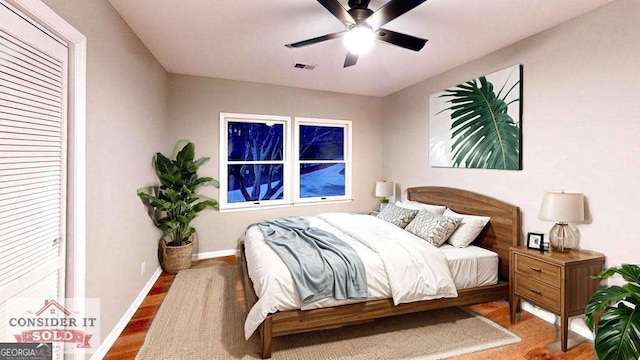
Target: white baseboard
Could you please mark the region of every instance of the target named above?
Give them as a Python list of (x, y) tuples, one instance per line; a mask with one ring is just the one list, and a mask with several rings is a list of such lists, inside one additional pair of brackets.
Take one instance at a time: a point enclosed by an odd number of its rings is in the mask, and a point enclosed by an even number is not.
[(97, 350), (92, 355), (90, 359), (93, 360), (99, 360), (104, 358), (104, 357), (116, 341), (144, 300), (151, 289), (162, 273), (162, 269), (158, 267), (138, 295), (134, 301), (117, 324), (116, 325), (109, 334), (101, 343)]
[[(559, 317), (547, 311), (526, 302), (522, 300), (522, 309), (550, 323), (555, 324), (559, 324)], [(569, 329), (583, 337), (593, 341), (593, 335), (589, 329), (583, 321), (576, 317), (577, 318), (571, 318), (569, 322)]]
[[(92, 355), (90, 359), (93, 360), (97, 360), (102, 359), (113, 345), (129, 322), (151, 289), (162, 273), (161, 267), (158, 267), (154, 273), (145, 285), (132, 304), (106, 338), (102, 342), (96, 351)], [(238, 253), (236, 249), (225, 250), (194, 254), (193, 256), (193, 260), (209, 259), (210, 258), (230, 256), (234, 256)]]

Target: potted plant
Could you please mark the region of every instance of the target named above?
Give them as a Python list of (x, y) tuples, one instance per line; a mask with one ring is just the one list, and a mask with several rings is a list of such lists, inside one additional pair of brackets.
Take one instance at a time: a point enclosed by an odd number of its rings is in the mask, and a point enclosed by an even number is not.
[(621, 286), (616, 285), (601, 287), (592, 297), (588, 303), (585, 312), (586, 316), (585, 322), (594, 334), (594, 347), (600, 360), (617, 360), (640, 359), (640, 266), (631, 264), (624, 264), (618, 267), (610, 268), (593, 277), (602, 279), (610, 277), (618, 273), (627, 283)]
[(175, 159), (170, 159), (159, 152), (153, 156), (153, 166), (160, 183), (151, 194), (142, 190), (138, 190), (138, 196), (154, 210), (151, 217), (157, 227), (165, 233), (165, 238), (160, 241), (162, 266), (165, 271), (174, 274), (183, 269), (189, 268), (191, 264), (193, 241), (193, 237), (196, 231), (191, 225), (192, 220), (202, 211), (207, 208), (218, 209), (218, 201), (195, 194), (198, 188), (205, 185), (212, 185), (219, 188), (218, 181), (210, 177), (200, 177), (197, 173), (198, 168), (210, 158), (204, 157), (194, 161), (194, 146), (190, 141), (180, 140), (176, 146), (176, 150), (183, 142), (185, 146), (176, 154)]

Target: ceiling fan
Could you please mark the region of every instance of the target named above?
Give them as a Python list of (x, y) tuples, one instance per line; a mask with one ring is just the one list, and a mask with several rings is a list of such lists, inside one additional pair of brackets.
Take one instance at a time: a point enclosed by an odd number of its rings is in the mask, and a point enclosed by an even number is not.
[(371, 0), (348, 0), (349, 10), (345, 9), (337, 0), (317, 0), (323, 6), (345, 25), (345, 30), (285, 45), (290, 48), (298, 48), (337, 38), (344, 37), (344, 41), (348, 51), (344, 64), (345, 68), (356, 64), (359, 56), (371, 48), (375, 39), (415, 51), (420, 51), (428, 40), (382, 28), (384, 25), (425, 2), (427, 0), (392, 0), (388, 2), (375, 12), (367, 7)]

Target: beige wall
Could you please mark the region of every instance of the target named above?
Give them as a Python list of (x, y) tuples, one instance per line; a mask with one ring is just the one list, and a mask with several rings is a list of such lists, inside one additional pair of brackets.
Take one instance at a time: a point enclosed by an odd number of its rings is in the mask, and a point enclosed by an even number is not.
[[(159, 233), (153, 226), (136, 194), (136, 189), (154, 183), (155, 178), (151, 168), (151, 157), (155, 151), (170, 149), (165, 142), (168, 126), (168, 77), (165, 71), (105, 0), (44, 0), (46, 4), (88, 38), (87, 68), (87, 114), (86, 147), (87, 167), (86, 296), (101, 299), (101, 337), (107, 336), (135, 299), (158, 265), (156, 252)], [(141, 262), (146, 262), (147, 274), (142, 278), (140, 274)]]
[[(231, 112), (353, 120), (353, 203), (316, 206), (287, 207), (278, 209), (219, 213), (211, 210), (201, 213), (195, 222), (200, 241), (199, 253), (234, 249), (238, 238), (246, 226), (259, 220), (295, 214), (308, 214), (333, 210), (366, 212), (376, 207), (377, 199), (372, 196), (375, 181), (381, 178), (382, 164), (381, 99), (374, 98), (251, 83), (171, 74), (170, 80), (169, 110), (171, 122), (170, 131), (172, 143), (180, 139), (189, 139), (194, 143), (197, 157), (207, 156), (212, 159), (200, 169), (200, 174), (219, 178), (219, 112)], [(206, 194), (218, 199), (217, 190), (210, 189)]]
[[(593, 222), (577, 226), (582, 235), (581, 247), (602, 252), (607, 256), (607, 266), (639, 262), (635, 243), (639, 240), (632, 224), (636, 221), (640, 192), (637, 179), (640, 175), (640, 146), (637, 141), (640, 134), (640, 68), (637, 63), (640, 58), (640, 24), (632, 14), (640, 14), (640, 2), (635, 0), (619, 0), (581, 17), (394, 94), (385, 99), (384, 148), (384, 176), (400, 183), (403, 188), (418, 185), (444, 185), (485, 193), (521, 206), (523, 218), (523, 232), (548, 232), (553, 223), (540, 221), (537, 216), (544, 191), (561, 189), (585, 193)], [(430, 168), (428, 162), (428, 107), (430, 94), (464, 81), (514, 65), (523, 64), (523, 171)]]

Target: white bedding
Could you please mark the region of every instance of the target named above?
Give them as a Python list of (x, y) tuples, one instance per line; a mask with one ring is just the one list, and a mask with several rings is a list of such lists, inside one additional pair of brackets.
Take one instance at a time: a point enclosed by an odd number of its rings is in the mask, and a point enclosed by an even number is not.
[[(387, 298), (393, 298), (395, 304), (445, 297), (457, 297), (457, 289), (497, 283), (497, 255), (487, 250), (476, 247), (460, 249), (447, 245), (438, 248), (400, 228), (369, 215), (342, 213), (325, 213), (311, 219), (311, 226), (330, 231), (353, 247), (364, 263), (367, 278), (368, 300)], [(339, 300), (327, 298), (306, 304), (301, 303), (288, 269), (278, 256), (268, 245), (257, 227), (250, 227), (244, 237), (248, 274), (253, 282), (258, 301), (250, 311), (245, 322), (245, 335), (247, 340), (268, 314), (286, 310), (301, 309), (305, 310), (322, 307), (334, 306), (363, 301), (363, 299)]]
[(455, 285), (458, 290), (463, 289), (488, 285), (493, 285), (498, 283), (498, 270), (499, 258), (497, 254), (481, 247), (473, 246), (462, 248), (455, 247), (447, 243), (437, 248), (442, 251), (446, 257)]

